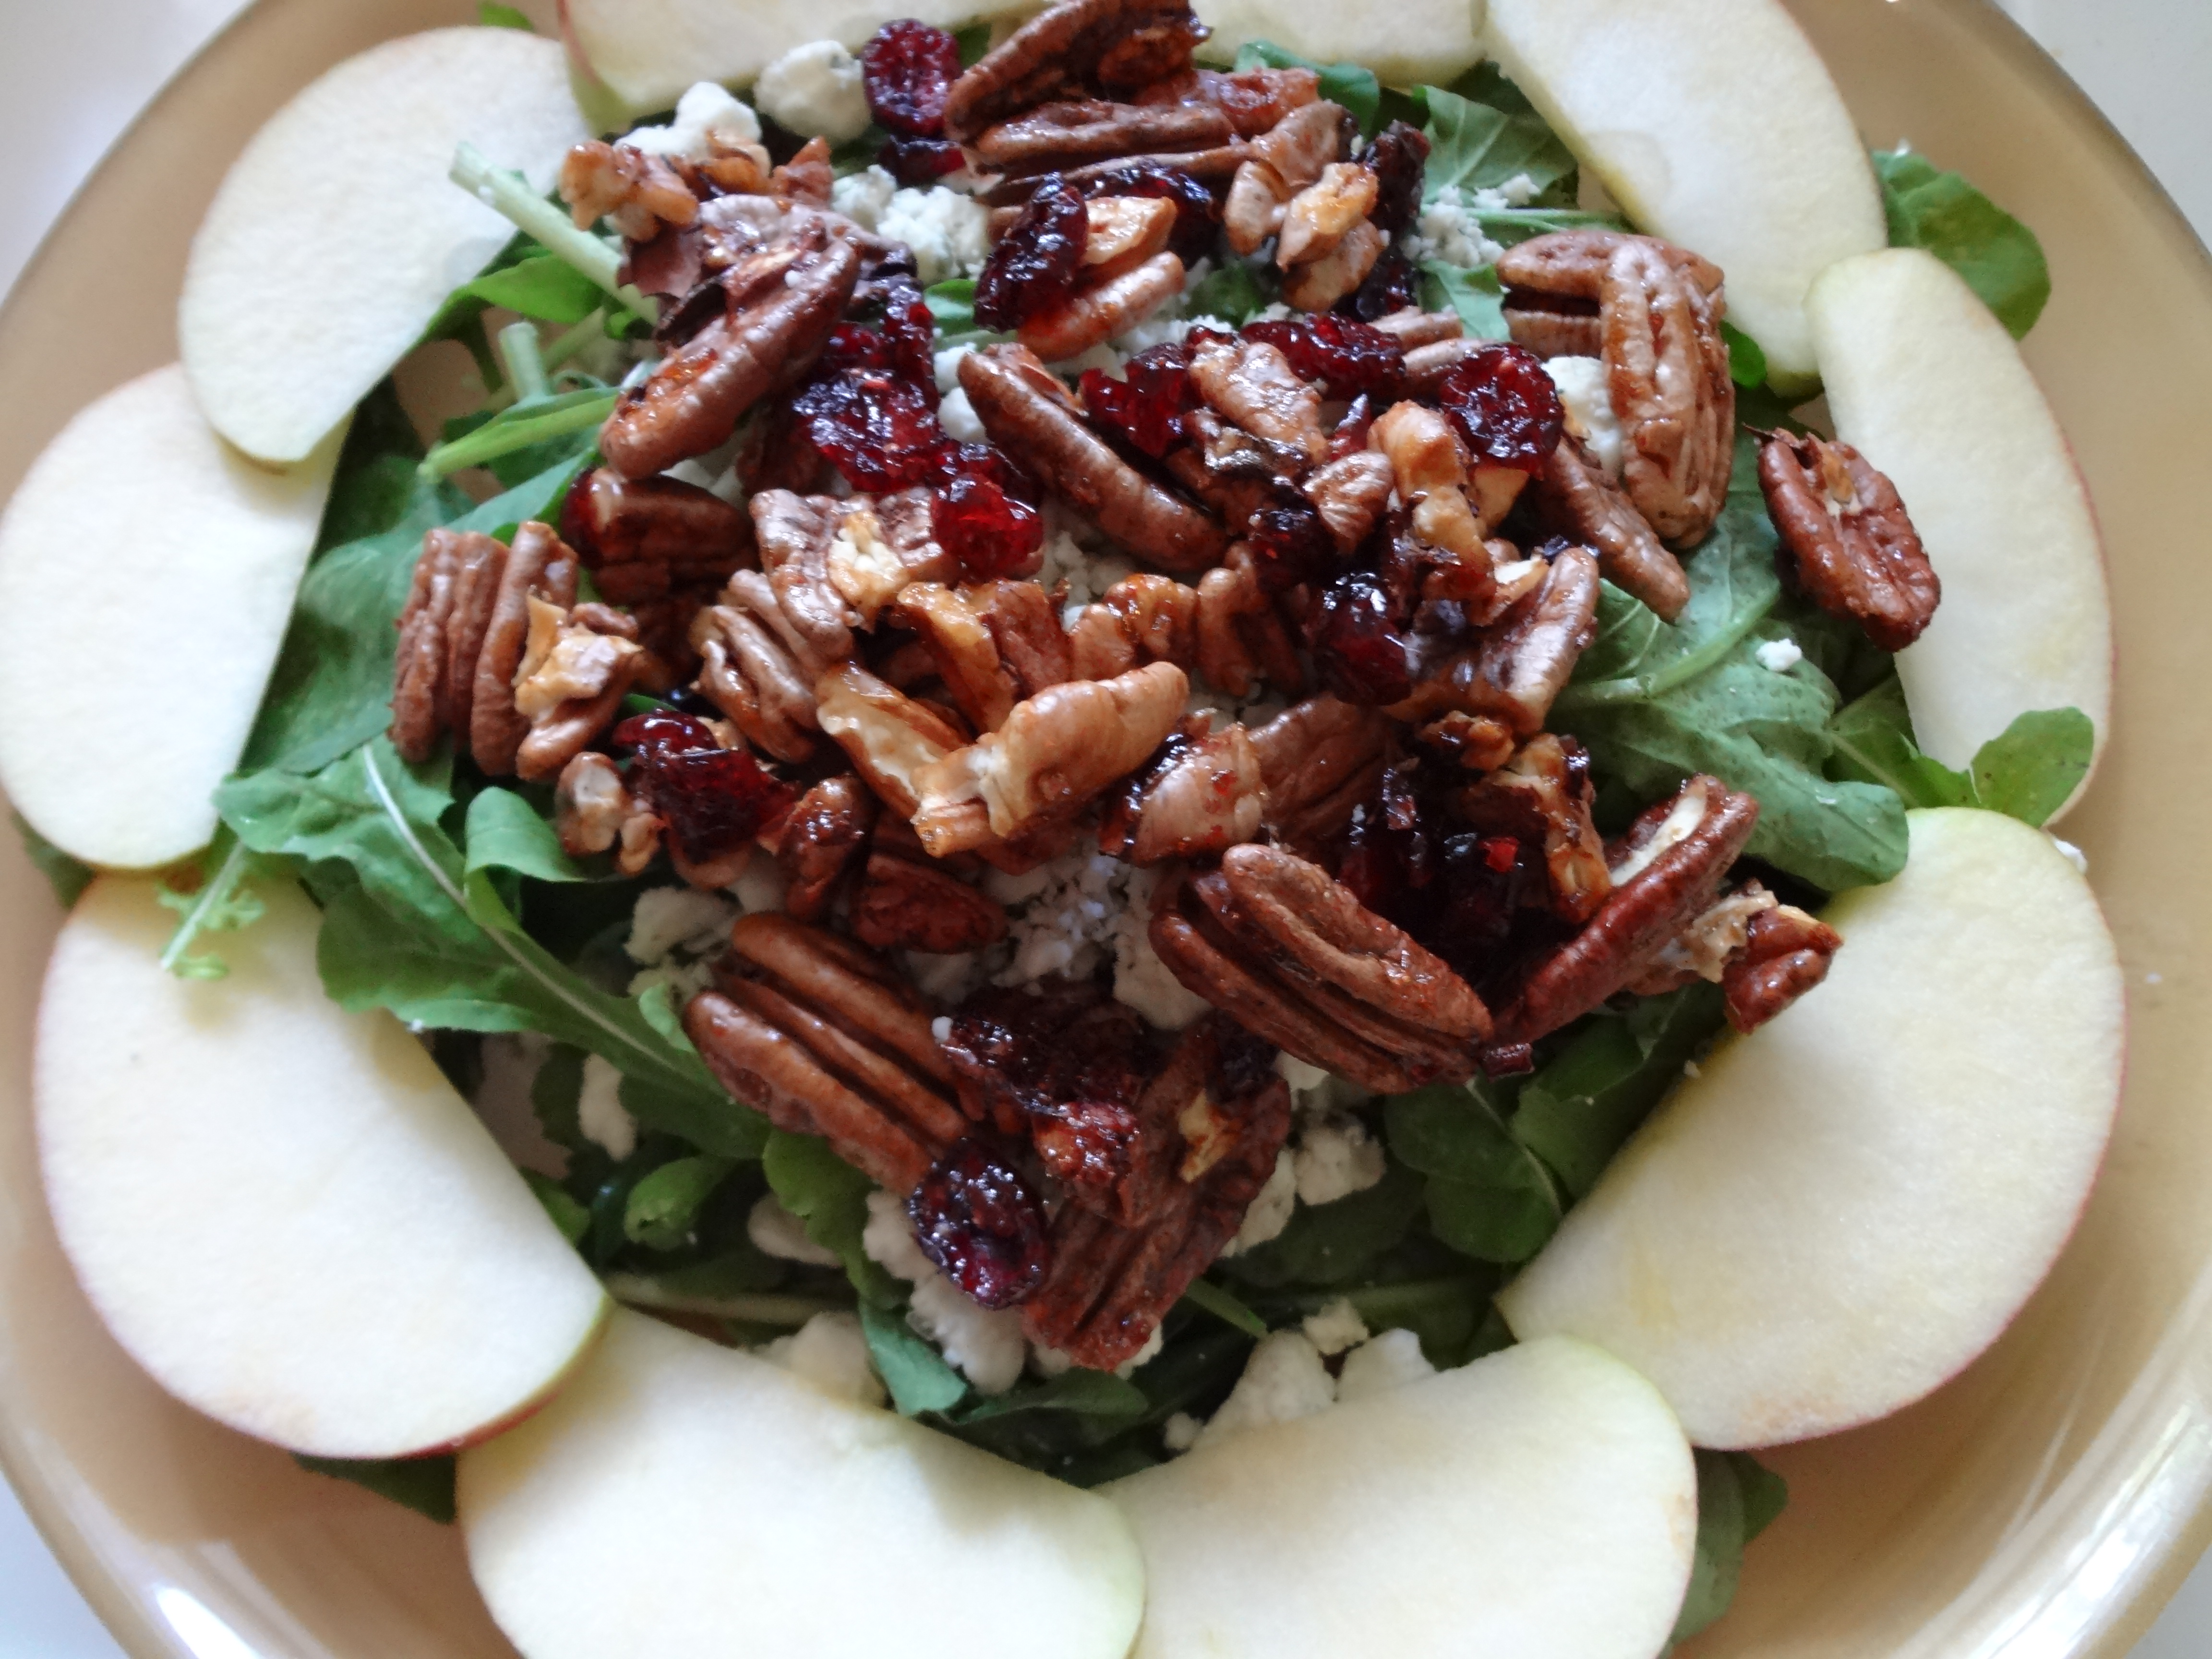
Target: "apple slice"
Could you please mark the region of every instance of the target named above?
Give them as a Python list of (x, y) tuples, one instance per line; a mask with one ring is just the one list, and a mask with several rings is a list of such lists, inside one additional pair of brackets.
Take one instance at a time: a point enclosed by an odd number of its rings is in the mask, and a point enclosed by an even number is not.
[(1194, 0), (1194, 10), (1215, 32), (1202, 51), (1207, 57), (1225, 59), (1249, 40), (1271, 41), (1321, 63), (1356, 62), (1371, 70), (1386, 83), (1449, 85), (1484, 55), (1474, 29), (1476, 11), (1464, 0), (1402, 0), (1388, 7), (1355, 7), (1328, 0)]
[(830, 39), (856, 52), (894, 15), (949, 28), (982, 20), (1024, 15), (1038, 9), (1033, 0), (905, 0), (896, 9), (873, 0), (561, 0), (562, 28), (581, 73), (604, 88), (617, 108), (632, 117), (670, 109), (693, 84), (707, 80), (747, 86), (770, 64), (797, 46)]
[(897, 1654), (907, 1659), (1036, 1653), (1056, 1659), (1122, 1659), (1141, 1617), (1143, 1575), (1129, 1529), (1112, 1504), (876, 1408), (835, 1397), (778, 1366), (628, 1311), (617, 1312), (601, 1349), (562, 1395), (527, 1425), (461, 1457), (457, 1501), (472, 1572), (496, 1621), (528, 1659), (602, 1659), (618, 1654), (847, 1656)]
[(536, 189), (549, 190), (567, 149), (590, 136), (570, 89), (560, 45), (509, 27), (453, 27), (393, 40), (341, 63), (298, 94), (262, 127), (228, 172), (192, 242), (179, 310), (182, 360), (207, 417), (234, 444), (264, 460), (286, 464), (307, 457), (415, 343), (449, 291), (474, 276), (514, 235), (512, 225), (447, 178), (457, 145), (471, 142), (497, 166), (522, 170)]
[(1335, 1656), (1548, 1656), (1552, 1659), (1650, 1659), (1666, 1647), (1687, 1585), (1698, 1519), (1694, 1464), (1680, 1426), (1650, 1382), (1584, 1342), (1553, 1338), (1507, 1350), (1467, 1366), (1294, 1421), (1243, 1431), (1105, 1488), (1133, 1523), (1147, 1571), (1148, 1606), (1133, 1659), (1332, 1659)]
[(1699, 1446), (1744, 1449), (1819, 1436), (1883, 1417), (1923, 1396), (1984, 1351), (2041, 1281), (2072, 1229), (2104, 1154), (2121, 1085), (2124, 1005), (2115, 948), (2087, 884), (2049, 837), (2006, 816), (1952, 808), (1911, 813), (1909, 863), (1891, 884), (1844, 895), (1825, 918), (1844, 935), (1826, 982), (1765, 1027), (1724, 1042), (1639, 1133), (1498, 1303), (1522, 1337), (1566, 1332), (1601, 1343), (1654, 1380)]
[(498, 1431), (540, 1403), (591, 1343), (609, 1308), (605, 1293), (422, 1047), (386, 1014), (347, 1014), (324, 996), (314, 963), (318, 913), (290, 884), (269, 884), (265, 917), (222, 942), (229, 975), (210, 982), (172, 977), (156, 961), (174, 921), (148, 878), (99, 878), (80, 897), (56, 943), (38, 1014), (33, 1095), (46, 1192), (61, 1242), (89, 1298), (122, 1346), (170, 1393), (233, 1428), (296, 1451), (341, 1458), (390, 1458), (449, 1449)]
[(1803, 307), (1813, 279), (1836, 259), (1885, 246), (1888, 240), (1881, 198), (1863, 146), (1826, 65), (1779, 0), (1489, 0), (1486, 41), (1499, 64), (1641, 228), (1699, 252), (1724, 269), (1729, 319), (1762, 346), (1777, 387), (1809, 389), (1817, 365)]
[(1820, 276), (1808, 301), (1814, 339), (1836, 431), (1894, 482), (1942, 586), (1942, 600), (1926, 633), (1897, 659), (1920, 748), (1957, 770), (2023, 712), (2075, 707), (2091, 718), (2100, 748), (2110, 725), (2112, 641), (2100, 543), (2087, 494), (2063, 431), (2006, 329), (1955, 273), (1927, 252), (1897, 248), (1846, 260)]
[[(79, 413), (33, 464), (0, 520), (0, 614), (32, 619), (0, 653), (0, 785), (41, 836), (82, 861), (107, 867), (155, 868), (204, 846), (216, 823), (211, 793), (240, 755), (282, 640), (329, 490), (338, 439), (286, 475), (256, 468), (223, 444), (200, 415), (180, 368), (172, 365), (114, 390)], [(102, 695), (85, 696), (87, 672), (97, 672)]]

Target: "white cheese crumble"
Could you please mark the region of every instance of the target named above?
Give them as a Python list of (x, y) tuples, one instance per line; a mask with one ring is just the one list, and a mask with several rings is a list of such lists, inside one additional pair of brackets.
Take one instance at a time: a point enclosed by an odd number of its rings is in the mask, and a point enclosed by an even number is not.
[(1422, 1352), (1415, 1333), (1402, 1328), (1389, 1330), (1352, 1349), (1345, 1358), (1338, 1380), (1337, 1398), (1341, 1404), (1376, 1395), (1437, 1374)]
[(940, 1043), (947, 1042), (951, 1036), (952, 1022), (950, 1016), (939, 1016), (933, 1019), (931, 1028), (933, 1039)]
[(1336, 1384), (1325, 1368), (1320, 1352), (1301, 1330), (1275, 1331), (1258, 1343), (1229, 1397), (1198, 1436), (1197, 1444), (1207, 1444), (1250, 1429), (1296, 1420), (1327, 1410), (1336, 1400)]
[(861, 65), (845, 47), (833, 40), (819, 40), (793, 48), (761, 70), (752, 92), (759, 109), (787, 131), (802, 137), (823, 137), (835, 146), (860, 137), (871, 122)]
[(884, 1386), (874, 1370), (864, 1331), (856, 1315), (838, 1310), (814, 1315), (797, 1333), (776, 1339), (758, 1352), (761, 1357), (836, 1398), (866, 1406), (882, 1406), (887, 1398)]
[(585, 1138), (599, 1146), (617, 1162), (627, 1159), (636, 1150), (637, 1126), (619, 1099), (622, 1074), (612, 1064), (593, 1054), (584, 1060), (579, 1104), (579, 1127)]
[(942, 397), (939, 410), (940, 422), (947, 434), (956, 441), (965, 444), (981, 444), (988, 441), (988, 434), (964, 388), (957, 386)]
[(863, 1231), (863, 1252), (888, 1272), (913, 1285), (908, 1325), (939, 1348), (947, 1363), (965, 1375), (980, 1393), (1003, 1394), (1018, 1380), (1028, 1355), (1019, 1309), (986, 1310), (968, 1297), (931, 1262), (915, 1239), (902, 1201), (879, 1188), (868, 1195), (869, 1217)]
[(1206, 1000), (1185, 988), (1158, 955), (1149, 937), (1152, 902), (1159, 872), (1156, 868), (1133, 869), (1123, 888), (1124, 907), (1116, 918), (1111, 939), (1115, 963), (1114, 993), (1115, 999), (1135, 1011), (1152, 1025), (1163, 1030), (1181, 1030), (1189, 1025), (1211, 1008)]
[(1468, 270), (1493, 264), (1504, 249), (1481, 229), (1479, 214), (1523, 205), (1534, 191), (1525, 173), (1498, 188), (1463, 192), (1457, 185), (1444, 185), (1424, 205), (1403, 252), (1416, 264), (1432, 258)]
[(640, 127), (628, 133), (620, 142), (647, 154), (700, 162), (714, 155), (714, 141), (719, 139), (726, 149), (757, 143), (762, 131), (756, 112), (718, 83), (703, 82), (694, 84), (678, 100), (671, 125)]
[(746, 915), (782, 910), (788, 881), (775, 860), (764, 856), (750, 858), (740, 876), (726, 890)]
[(879, 213), (874, 230), (887, 240), (906, 243), (915, 255), (921, 283), (927, 287), (951, 278), (976, 276), (989, 255), (989, 210), (973, 198), (939, 185), (926, 191), (906, 189), (897, 191)]
[(1170, 1415), (1163, 1426), (1162, 1437), (1164, 1449), (1174, 1455), (1187, 1451), (1195, 1444), (1203, 1429), (1203, 1425), (1199, 1419), (1187, 1413), (1178, 1412)]
[(1248, 1207), (1237, 1234), (1221, 1253), (1225, 1256), (1235, 1256), (1262, 1245), (1282, 1235), (1294, 1212), (1297, 1198), (1295, 1154), (1286, 1148), (1279, 1152), (1273, 1171)]
[(1803, 660), (1803, 651), (1794, 640), (1786, 638), (1763, 643), (1754, 650), (1755, 659), (1763, 668), (1778, 674), (1785, 673)]
[(832, 210), (854, 221), (865, 229), (873, 232), (884, 210), (887, 209), (899, 188), (892, 174), (880, 166), (872, 166), (833, 180), (831, 203)]
[(939, 1004), (957, 1005), (982, 982), (982, 959), (980, 952), (933, 953), (909, 951), (903, 955), (910, 980), (923, 994)]
[(1544, 366), (1559, 392), (1568, 429), (1584, 444), (1591, 457), (1609, 477), (1619, 478), (1625, 457), (1626, 434), (1611, 399), (1610, 378), (1605, 362), (1600, 358), (1567, 356), (1548, 359)]
[(994, 977), (998, 984), (1015, 987), (1052, 974), (1082, 978), (1097, 968), (1101, 951), (1113, 937), (1133, 867), (1097, 852), (1095, 842), (1016, 877), (993, 872), (983, 879), (985, 890), (1016, 912), (1008, 932), (1014, 951), (1011, 962)]
[(1300, 1202), (1311, 1206), (1325, 1205), (1370, 1188), (1382, 1180), (1388, 1168), (1383, 1147), (1370, 1137), (1364, 1125), (1355, 1118), (1328, 1119), (1308, 1126), (1300, 1136), (1294, 1158), (1297, 1195)]
[(1303, 1321), (1301, 1330), (1323, 1358), (1332, 1357), (1367, 1341), (1370, 1334), (1362, 1317), (1349, 1298), (1340, 1297)]
[(1275, 1066), (1276, 1072), (1285, 1082), (1294, 1096), (1319, 1089), (1328, 1084), (1331, 1074), (1323, 1068), (1301, 1060), (1285, 1051), (1279, 1052)]
[(1115, 555), (1095, 552), (1083, 545), (1075, 520), (1049, 499), (1045, 510), (1048, 532), (1037, 580), (1048, 593), (1063, 580), (1067, 585), (1064, 617), (1071, 619), (1073, 612), (1097, 599), (1117, 582), (1134, 574), (1137, 567), (1131, 560)]
[[(2076, 846), (2053, 835), (2049, 837), (2057, 850), (2085, 877), (2088, 874), (2088, 862), (2085, 854)], [(2157, 982), (2157, 975), (2147, 976), (2147, 982)]]
[(669, 887), (649, 890), (638, 896), (624, 950), (632, 961), (645, 966), (659, 965), (678, 953), (690, 956), (720, 949), (726, 944), (728, 929), (738, 913), (736, 907), (722, 898), (687, 887)]
[(833, 1267), (841, 1265), (837, 1254), (816, 1242), (806, 1233), (803, 1221), (771, 1193), (763, 1195), (748, 1213), (746, 1230), (749, 1241), (765, 1255), (805, 1265)]

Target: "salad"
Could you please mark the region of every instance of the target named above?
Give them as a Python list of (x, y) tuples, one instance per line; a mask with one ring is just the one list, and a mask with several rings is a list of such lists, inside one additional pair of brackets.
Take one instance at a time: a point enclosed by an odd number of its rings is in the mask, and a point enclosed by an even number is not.
[[(1455, 1372), (1508, 1424), (1521, 1396), (1658, 1401), (1650, 1503), (1654, 1558), (1655, 1607), (1560, 1650), (1651, 1654), (1725, 1613), (1746, 1544), (1783, 1510), (1787, 1489), (1750, 1451), (1896, 1410), (1987, 1345), (2063, 1242), (2063, 1224), (2020, 1224), (1974, 1313), (1821, 1404), (1730, 1396), (1731, 1338), (1630, 1307), (1653, 1165), (1697, 1131), (1634, 1138), (1671, 1091), (1670, 1127), (1817, 1020), (1847, 1026), (1942, 955), (1896, 945), (1893, 914), (1953, 902), (1934, 871), (2025, 860), (2094, 956), (2095, 905), (2040, 828), (2084, 783), (2104, 708), (2018, 708), (1944, 765), (1914, 732), (1947, 607), (1984, 603), (1947, 500), (1923, 540), (1911, 478), (1846, 440), (1881, 424), (1836, 355), (1820, 405), (1804, 313), (1734, 313), (1729, 267), (1620, 205), (1583, 161), (1540, 28), (1498, 8), (1498, 63), (1402, 86), (1255, 38), (1220, 62), (1197, 15), (1165, 0), (1066, 0), (1023, 22), (886, 21), (860, 49), (802, 41), (761, 68), (748, 101), (703, 77), (659, 118), (562, 147), (551, 191), (471, 143), (453, 157), (452, 186), (505, 216), (512, 240), (437, 306), (413, 362), (368, 392), (331, 452), (316, 544), (204, 852), (163, 877), (161, 969), (209, 997), (284, 912), (337, 1008), (396, 1015), (491, 1127), (553, 1227), (616, 1304), (1074, 1489), (1109, 1486), (1133, 1519), (1152, 1601), (1139, 1650), (1185, 1652), (1176, 1528), (1218, 1497), (1200, 1474), (1287, 1425), (1377, 1421)], [(2049, 292), (2034, 236), (1963, 181), (1903, 148), (1872, 158), (1887, 231), (2011, 349)], [(670, 1336), (627, 1315), (540, 1420), (460, 1458), (471, 1557), (503, 1623), (532, 1658), (568, 1650), (513, 1609), (530, 1471), (562, 1412), (615, 1412), (605, 1374), (650, 1373)], [(2061, 1018), (2038, 1039), (2081, 1050), (2081, 1133), (2045, 1155), (2057, 1209), (2094, 1176), (2118, 1061)], [(270, 1431), (317, 1467), (451, 1520), (454, 1455), (352, 1456)], [(420, 437), (422, 366), (465, 353), (476, 406)], [(111, 1309), (66, 1196), (75, 1166), (40, 1105), (57, 1217), (97, 1303)], [(66, 902), (92, 874), (19, 819)], [(1814, 289), (1809, 338), (1848, 328), (1854, 293)], [(1484, 1443), (1469, 1480), (1506, 1479), (1517, 1452)]]

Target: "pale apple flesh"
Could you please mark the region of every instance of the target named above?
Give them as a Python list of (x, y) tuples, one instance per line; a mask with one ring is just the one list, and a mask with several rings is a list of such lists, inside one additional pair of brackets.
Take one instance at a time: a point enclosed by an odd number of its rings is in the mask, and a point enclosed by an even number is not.
[(622, 1310), (587, 1364), (546, 1408), (515, 1431), (462, 1455), (457, 1502), (472, 1572), (495, 1620), (527, 1659), (604, 1659), (614, 1654), (881, 1656), (931, 1659), (1031, 1652), (1060, 1659), (1122, 1659), (1137, 1629), (1144, 1601), (1143, 1571), (1127, 1525), (1109, 1501), (1022, 1468), (895, 1414), (836, 1397), (763, 1359)]
[(1105, 1488), (1129, 1516), (1145, 1557), (1149, 1599), (1134, 1659), (1322, 1659), (1360, 1653), (1415, 1659), (1474, 1654), (1583, 1659), (1651, 1659), (1666, 1647), (1687, 1586), (1698, 1520), (1694, 1464), (1679, 1425), (1652, 1385), (1595, 1346), (1550, 1337), (1315, 1415), (1238, 1433)]
[(1724, 270), (1729, 319), (1762, 347), (1778, 388), (1809, 390), (1818, 366), (1804, 305), (1816, 276), (1836, 260), (1885, 246), (1888, 240), (1882, 200), (1863, 143), (1826, 65), (1779, 0), (1490, 0), (1486, 39), (1492, 54), (1583, 165), (1598, 177), (1638, 228), (1703, 254)]
[[(280, 647), (331, 484), (337, 437), (287, 474), (257, 468), (222, 442), (201, 416), (179, 368), (173, 365), (117, 388), (81, 410), (33, 464), (0, 520), (0, 614), (29, 619), (0, 653), (0, 782), (16, 809), (48, 841), (86, 864), (118, 868), (160, 868), (204, 846), (216, 827), (213, 790), (238, 762)], [(95, 664), (101, 695), (87, 696), (86, 674)]]
[(1942, 599), (1926, 632), (1897, 659), (1920, 748), (1958, 770), (2023, 712), (2075, 707), (2092, 720), (2100, 747), (2110, 728), (2112, 629), (2100, 538), (2086, 488), (2057, 419), (2006, 329), (1955, 273), (1927, 252), (1897, 248), (1845, 261), (1820, 276), (1808, 307), (1836, 432), (1894, 482), (1942, 587)]
[(514, 236), (513, 226), (448, 179), (457, 146), (472, 143), (495, 166), (522, 171), (536, 190), (549, 190), (567, 149), (590, 135), (572, 93), (560, 44), (507, 27), (440, 29), (386, 42), (340, 64), (297, 94), (253, 137), (226, 176), (194, 239), (179, 307), (179, 335), (184, 365), (208, 420), (232, 442), (258, 459), (284, 465), (308, 456), (415, 344), (449, 292), (477, 274)]
[(231, 1427), (295, 1451), (341, 1458), (396, 1458), (464, 1445), (518, 1421), (550, 1394), (597, 1336), (609, 1310), (605, 1292), (420, 1043), (389, 1015), (347, 1013), (325, 996), (314, 965), (318, 913), (289, 883), (265, 884), (266, 915), (220, 943), (228, 976), (205, 981), (172, 976), (156, 960), (175, 921), (146, 878), (101, 877), (80, 898), (56, 943), (39, 1010), (33, 1097), (42, 1172), (58, 1235), (89, 1299), (120, 1345), (168, 1392)]
[(1512, 1328), (1525, 1340), (1564, 1332), (1601, 1344), (1654, 1381), (1699, 1446), (1745, 1449), (1820, 1436), (1886, 1416), (1919, 1399), (1966, 1366), (1995, 1340), (2043, 1279), (2071, 1231), (2102, 1160), (2120, 1093), (2124, 1029), (2123, 984), (2113, 944), (2087, 883), (2046, 835), (1997, 813), (1952, 809), (1911, 813), (1907, 866), (1892, 883), (1844, 895), (1826, 915), (1844, 939), (1825, 983), (1759, 1031), (1724, 1041), (1634, 1138), (1538, 1257), (1498, 1299)]
[(1194, 0), (1193, 10), (1215, 32), (1201, 50), (1207, 57), (1227, 60), (1249, 40), (1267, 40), (1320, 63), (1356, 62), (1373, 70), (1385, 83), (1448, 85), (1482, 58), (1482, 46), (1475, 33), (1474, 10), (1464, 0), (1407, 0), (1385, 7), (1350, 6), (1330, 0)]

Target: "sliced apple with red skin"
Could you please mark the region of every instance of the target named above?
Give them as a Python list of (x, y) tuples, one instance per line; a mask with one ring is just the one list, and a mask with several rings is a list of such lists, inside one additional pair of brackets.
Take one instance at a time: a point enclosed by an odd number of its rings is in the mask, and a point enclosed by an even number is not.
[[(240, 756), (281, 643), (330, 488), (337, 440), (286, 474), (256, 467), (222, 442), (200, 415), (179, 368), (172, 365), (114, 390), (82, 410), (35, 461), (0, 519), (0, 614), (27, 619), (0, 655), (0, 786), (40, 834), (81, 861), (106, 867), (153, 869), (204, 846), (216, 823), (211, 794)], [(85, 696), (86, 673), (95, 664), (102, 695)], [(129, 763), (99, 763), (97, 757), (122, 755)]]
[(1652, 1659), (1668, 1642), (1689, 1579), (1697, 1523), (1696, 1479), (1690, 1449), (1670, 1410), (1649, 1382), (1597, 1348), (1571, 1339), (1547, 1338), (1320, 1413), (1206, 1442), (1178, 1460), (1116, 1482), (1104, 1490), (1128, 1514), (1145, 1555), (1148, 1589), (1145, 1625), (1132, 1659), (1328, 1659), (1360, 1653), (1415, 1659), (1474, 1654), (1579, 1659)]
[(1925, 251), (1898, 248), (1844, 261), (1819, 277), (1808, 301), (1814, 340), (1837, 434), (1894, 482), (1943, 589), (1928, 630), (1897, 659), (1920, 748), (1947, 766), (1965, 770), (1977, 750), (2025, 712), (2074, 707), (2090, 717), (2100, 746), (2109, 729), (2113, 647), (2101, 546), (2088, 495), (2062, 429), (2007, 330), (1952, 270)]
[(1887, 245), (1883, 204), (1863, 143), (1825, 64), (1778, 0), (1489, 0), (1486, 40), (1499, 64), (1639, 228), (1703, 254), (1724, 270), (1729, 320), (1761, 345), (1778, 387), (1809, 389), (1817, 367), (1804, 306), (1813, 279), (1834, 261)]
[(1843, 895), (1825, 917), (1844, 937), (1826, 982), (1757, 1032), (1726, 1039), (1636, 1136), (1498, 1304), (1524, 1340), (1565, 1332), (1601, 1344), (1653, 1380), (1698, 1445), (1740, 1449), (1801, 1440), (1875, 1420), (1917, 1401), (1966, 1367), (1993, 1342), (2043, 1279), (2072, 1230), (2104, 1155), (2120, 1091), (2124, 1019), (2121, 975), (2112, 939), (2086, 880), (2046, 835), (1996, 813), (1951, 809), (1911, 813), (1909, 862), (1892, 883)]
[(836, 1397), (772, 1363), (623, 1310), (588, 1364), (546, 1410), (511, 1433), (463, 1454), (456, 1497), (471, 1571), (495, 1620), (527, 1659), (603, 1659), (625, 1654), (805, 1656), (954, 1659), (1032, 1652), (1058, 1659), (1122, 1659), (1137, 1629), (1145, 1598), (1141, 1567), (1128, 1527), (1113, 1504), (880, 1409)]
[(179, 348), (196, 395), (212, 425), (247, 453), (272, 463), (296, 462), (316, 448), (416, 343), (452, 289), (475, 276), (514, 236), (514, 226), (448, 179), (457, 146), (471, 143), (496, 167), (522, 171), (536, 190), (550, 189), (567, 149), (590, 135), (569, 87), (566, 59), (558, 43), (508, 28), (459, 27), (389, 40), (337, 65), (296, 95), (259, 130), (229, 169), (193, 240), (179, 307)]
[(38, 1014), (33, 1092), (41, 1167), (57, 1232), (88, 1297), (121, 1346), (171, 1394), (232, 1427), (295, 1451), (341, 1458), (398, 1457), (453, 1448), (500, 1431), (540, 1404), (591, 1345), (610, 1307), (604, 1291), (420, 1043), (388, 1014), (349, 1014), (325, 998), (315, 967), (316, 910), (290, 884), (268, 884), (263, 919), (221, 939), (228, 976), (211, 981), (173, 977), (157, 963), (174, 922), (150, 879), (107, 876), (83, 893), (57, 940)]

